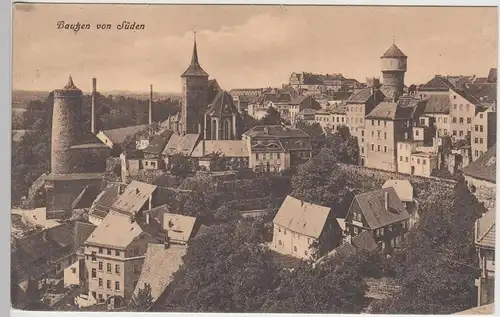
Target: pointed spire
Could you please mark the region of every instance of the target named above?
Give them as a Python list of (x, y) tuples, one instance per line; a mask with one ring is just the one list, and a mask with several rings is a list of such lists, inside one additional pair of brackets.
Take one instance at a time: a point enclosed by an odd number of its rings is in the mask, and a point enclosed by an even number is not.
[(395, 36), (393, 36), (393, 45), (395, 45)]
[(72, 77), (70, 74), (68, 81), (68, 82), (64, 88), (67, 89), (75, 89), (77, 88), (73, 82)]
[(196, 39), (196, 31), (193, 31), (194, 38), (194, 42), (193, 53), (192, 58), (191, 65), (199, 65), (198, 58), (197, 50)]

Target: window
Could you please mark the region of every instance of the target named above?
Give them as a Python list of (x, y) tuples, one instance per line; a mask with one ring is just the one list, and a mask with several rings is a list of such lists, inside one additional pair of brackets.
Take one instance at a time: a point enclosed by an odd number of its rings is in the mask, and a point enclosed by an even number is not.
[(463, 111), (463, 104), (460, 104), (459, 106), (459, 110), (462, 111)]
[(387, 134), (388, 133), (384, 132), (384, 139), (387, 139)]
[(415, 130), (415, 135), (418, 136), (419, 136), (419, 130), (417, 130), (419, 129)]
[(280, 153), (277, 153), (277, 159), (280, 159)]
[(259, 157), (259, 153), (256, 153), (256, 158), (258, 161)]
[(423, 118), (420, 119), (420, 124), (424, 125), (425, 123), (425, 119)]
[[(456, 99), (458, 97), (455, 95), (454, 94), (453, 99)], [(454, 105), (455, 107), (457, 106), (455, 105)]]
[(101, 278), (99, 278), (98, 282), (98, 286), (101, 287), (103, 287), (103, 279)]
[(461, 129), (459, 132), (459, 136), (461, 136), (462, 137), (464, 133), (463, 132)]
[(103, 252), (103, 248), (100, 247), (98, 252), (100, 253), (98, 254), (102, 254)]
[(423, 165), (426, 165), (426, 159), (423, 159)]
[(374, 151), (374, 144), (371, 144), (371, 150)]
[(91, 256), (92, 262), (93, 262), (97, 261), (96, 257), (96, 253), (94, 252), (92, 252)]
[(452, 117), (452, 123), (456, 123), (457, 122), (456, 117)]
[(387, 126), (387, 122), (385, 120), (384, 122), (384, 127), (386, 127)]
[(400, 161), (403, 161), (403, 156), (400, 156)]
[(453, 130), (453, 136), (456, 136), (457, 135), (457, 131), (455, 130)]
[(467, 124), (471, 124), (472, 122), (472, 118), (467, 118)]
[(76, 272), (76, 268), (71, 268), (71, 271), (74, 275)]
[(483, 117), (483, 114), (481, 112), (479, 116), (482, 120)]
[(111, 264), (109, 263), (107, 263), (107, 271), (109, 274), (112, 270)]
[(287, 232), (285, 228), (284, 233), (284, 235), (287, 235)]
[(438, 122), (441, 122), (441, 119), (443, 118), (439, 117), (438, 118)]
[(99, 262), (98, 267), (100, 272), (101, 271), (103, 270), (103, 262)]
[(480, 144), (483, 144), (483, 138), (480, 138)]
[(98, 294), (98, 298), (99, 302), (103, 302), (104, 301), (103, 296), (102, 294)]
[(447, 135), (447, 129), (444, 129), (444, 134)]
[(405, 157), (405, 161), (408, 162), (408, 157)]
[(479, 126), (477, 125), (475, 125), (475, 131), (478, 132), (479, 128)]
[(381, 132), (379, 130), (377, 133), (377, 138), (380, 139)]
[(417, 164), (420, 164), (420, 160), (421, 159), (417, 158)]
[(374, 120), (371, 120), (372, 126), (374, 126)]
[(358, 233), (358, 228), (356, 227), (353, 228), (354, 235), (357, 235)]
[(364, 154), (364, 147), (361, 146), (361, 153)]
[(464, 118), (462, 117), (459, 118), (459, 123), (462, 124), (464, 123)]
[(361, 131), (361, 136), (364, 136), (364, 130)]
[(116, 291), (120, 290), (120, 284), (117, 280), (115, 283), (115, 289)]
[(447, 123), (447, 118), (443, 118), (443, 122), (446, 123)]
[(294, 246), (294, 252), (297, 252), (297, 248), (298, 247)]
[(480, 132), (483, 132), (483, 125), (480, 125)]
[(478, 150), (475, 150), (475, 156), (478, 156)]
[(379, 151), (381, 151), (381, 146), (379, 145), (377, 145), (377, 151), (381, 152)]
[(477, 144), (478, 143), (478, 139), (477, 136), (474, 140), (474, 143)]
[(110, 289), (111, 289), (111, 281), (109, 280), (107, 280), (107, 288)]
[(96, 269), (94, 268), (92, 268), (91, 274), (91, 278), (95, 279), (97, 275), (96, 273)]
[(371, 134), (372, 137), (374, 137), (374, 131), (372, 131)]
[(120, 256), (120, 251), (119, 250), (115, 250), (115, 256)]
[(384, 146), (384, 151), (386, 154), (387, 150), (387, 146)]
[(278, 242), (279, 247), (280, 246), (282, 246), (282, 241), (280, 239)]
[(145, 161), (145, 166), (148, 166), (148, 161)]
[(281, 227), (278, 227), (278, 231), (281, 232)]

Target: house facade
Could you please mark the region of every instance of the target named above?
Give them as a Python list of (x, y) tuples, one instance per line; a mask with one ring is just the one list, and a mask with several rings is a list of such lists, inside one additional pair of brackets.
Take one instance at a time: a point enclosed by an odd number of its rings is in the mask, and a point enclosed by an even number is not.
[(291, 196), (287, 196), (277, 213), (273, 221), (273, 239), (271, 244), (271, 248), (279, 253), (307, 260), (321, 257), (341, 244), (342, 236), (342, 231), (333, 213), (329, 207), (325, 207), (305, 202)]
[(480, 271), (480, 276), (476, 280), (476, 285), (478, 289), (478, 306), (494, 303), (495, 256), (495, 233), (496, 229), (495, 224), (495, 212), (491, 210), (475, 222), (475, 243), (478, 255)]
[(369, 231), (374, 239), (380, 246), (383, 251), (389, 253), (400, 244), (408, 230), (409, 224), (409, 215), (404, 205), (398, 196), (394, 188), (389, 187), (356, 195), (351, 204), (345, 219), (346, 229), (349, 235), (355, 236), (365, 231)]

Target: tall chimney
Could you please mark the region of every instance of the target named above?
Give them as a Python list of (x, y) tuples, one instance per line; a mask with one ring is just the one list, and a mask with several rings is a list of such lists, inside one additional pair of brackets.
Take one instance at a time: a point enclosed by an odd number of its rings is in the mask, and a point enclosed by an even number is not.
[(151, 126), (152, 122), (152, 107), (153, 91), (153, 85), (150, 85), (150, 89), (149, 104), (149, 123)]
[(389, 193), (386, 191), (384, 191), (384, 202), (386, 211), (389, 211)]
[(95, 120), (95, 107), (96, 89), (96, 77), (92, 78), (92, 86), (91, 105), (91, 131), (94, 135), (96, 133)]

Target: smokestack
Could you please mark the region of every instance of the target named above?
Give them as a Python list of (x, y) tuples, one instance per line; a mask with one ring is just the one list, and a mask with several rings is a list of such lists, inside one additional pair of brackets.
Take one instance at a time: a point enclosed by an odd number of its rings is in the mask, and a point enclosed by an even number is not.
[(151, 126), (152, 122), (152, 107), (153, 91), (153, 85), (150, 85), (150, 89), (149, 104), (149, 123)]
[(95, 107), (96, 89), (96, 79), (95, 76), (92, 80), (92, 87), (91, 106), (91, 131), (94, 135), (96, 133), (95, 120)]
[(386, 211), (389, 211), (389, 195), (387, 191), (384, 191), (384, 202)]

